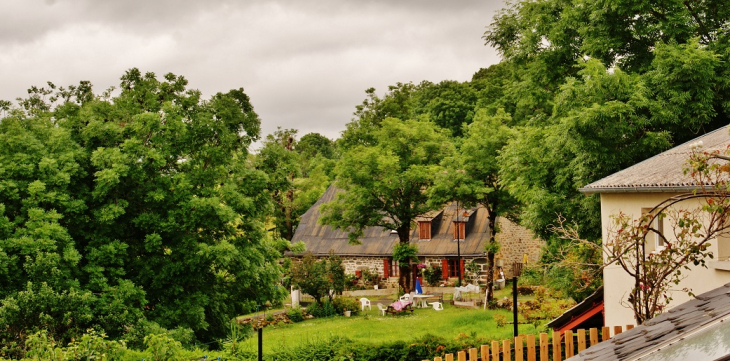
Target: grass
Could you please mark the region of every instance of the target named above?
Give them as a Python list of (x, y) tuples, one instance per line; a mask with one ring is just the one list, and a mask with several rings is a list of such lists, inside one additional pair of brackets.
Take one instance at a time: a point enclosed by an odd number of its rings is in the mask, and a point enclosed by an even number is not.
[[(417, 309), (411, 314), (381, 317), (376, 307), (353, 317), (334, 316), (329, 318), (308, 320), (301, 323), (270, 327), (263, 329), (263, 341), (264, 353), (271, 353), (272, 351), (329, 338), (333, 336), (346, 336), (354, 342), (374, 345), (396, 341), (409, 341), (428, 334), (449, 338), (456, 338), (465, 335), (473, 337), (482, 338), (486, 341), (508, 339), (512, 337), (512, 326), (498, 327), (492, 316), (502, 314), (511, 319), (510, 312), (502, 310), (480, 310), (458, 308), (445, 303), (443, 312), (430, 309)], [(519, 325), (520, 333), (538, 333), (532, 325)], [(256, 350), (257, 340), (254, 336), (245, 342), (245, 347)]]

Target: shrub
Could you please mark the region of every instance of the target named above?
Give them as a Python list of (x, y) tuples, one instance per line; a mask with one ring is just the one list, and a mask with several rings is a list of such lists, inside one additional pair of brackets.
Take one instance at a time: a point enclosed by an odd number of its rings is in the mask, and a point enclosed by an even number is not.
[(442, 268), (437, 265), (431, 265), (425, 268), (424, 275), (424, 279), (430, 286), (435, 287), (439, 286), (442, 279)]
[(351, 298), (345, 297), (338, 297), (333, 300), (333, 304), (337, 313), (337, 314), (341, 314), (345, 311), (351, 311), (351, 315), (356, 315), (360, 312), (361, 308), (359, 301)]
[(333, 304), (329, 302), (325, 301), (326, 302), (316, 302), (310, 306), (309, 305), (308, 312), (309, 314), (317, 318), (328, 317), (333, 316), (337, 314), (336, 310)]
[(287, 317), (293, 322), (300, 322), (304, 320), (304, 312), (300, 307), (296, 307), (287, 311)]
[(499, 314), (494, 315), (494, 317), (497, 327), (504, 327), (507, 323), (507, 318), (505, 315)]

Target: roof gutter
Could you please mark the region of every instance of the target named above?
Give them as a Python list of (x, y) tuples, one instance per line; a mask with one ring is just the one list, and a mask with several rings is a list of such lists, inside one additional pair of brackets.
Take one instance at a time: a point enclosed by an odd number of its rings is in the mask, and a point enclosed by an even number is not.
[(701, 187), (693, 185), (691, 186), (667, 186), (653, 187), (649, 186), (629, 187), (619, 187), (583, 188), (579, 188), (578, 191), (587, 195), (609, 193), (658, 193), (667, 192), (678, 193), (691, 192), (697, 190), (701, 190)]

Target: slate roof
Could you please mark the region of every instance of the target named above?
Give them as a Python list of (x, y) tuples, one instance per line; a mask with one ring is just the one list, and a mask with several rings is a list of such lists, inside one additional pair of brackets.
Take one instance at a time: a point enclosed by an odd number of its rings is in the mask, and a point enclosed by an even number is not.
[[(381, 227), (369, 227), (365, 229), (360, 245), (352, 245), (348, 243), (348, 232), (318, 223), (320, 216), (319, 207), (323, 204), (329, 202), (334, 199), (338, 191), (336, 187), (330, 186), (319, 200), (303, 215), (293, 237), (292, 242), (301, 241), (305, 243), (307, 251), (317, 255), (328, 255), (331, 248), (338, 255), (391, 257), (393, 246), (399, 242), (397, 234)], [(453, 239), (453, 222), (456, 218), (456, 204), (450, 204), (442, 210), (431, 212), (418, 220), (432, 219), (432, 238), (428, 240), (418, 240), (418, 227), (413, 227), (411, 235), (411, 243), (416, 244), (419, 250), (418, 256), (455, 256), (457, 252), (457, 244)], [(482, 205), (474, 209), (468, 210), (469, 218), (466, 228), (466, 239), (460, 242), (460, 251), (462, 256), (485, 256), (484, 246), (489, 238), (488, 212)], [(459, 208), (460, 213), (464, 213), (464, 208)]]
[(589, 184), (579, 190), (584, 193), (635, 192), (690, 191), (696, 189), (698, 185), (694, 183), (689, 175), (685, 175), (683, 171), (691, 151), (691, 144), (702, 140), (703, 145), (702, 149), (706, 151), (712, 151), (716, 150), (725, 151), (730, 143), (729, 125), (720, 128), (657, 155), (597, 181)]
[(633, 359), (665, 346), (672, 342), (681, 342), (681, 338), (710, 324), (724, 317), (730, 316), (730, 283), (700, 295), (694, 299), (677, 306), (637, 327), (622, 333), (607, 341), (602, 342), (585, 350), (568, 360), (574, 361), (581, 360), (622, 360)]

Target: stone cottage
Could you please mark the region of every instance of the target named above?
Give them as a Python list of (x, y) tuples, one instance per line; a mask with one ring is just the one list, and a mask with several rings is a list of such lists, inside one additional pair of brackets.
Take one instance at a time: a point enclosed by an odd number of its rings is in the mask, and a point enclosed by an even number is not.
[[(411, 234), (411, 243), (418, 245), (418, 262), (430, 265), (439, 265), (444, 279), (457, 280), (459, 266), (464, 276), (464, 265), (472, 260), (479, 264), (479, 275), (481, 282), (486, 282), (487, 271), (485, 246), (489, 239), (488, 212), (483, 206), (466, 209), (453, 202), (440, 210), (429, 213), (417, 219)], [(321, 205), (334, 200), (337, 190), (334, 186), (330, 186), (324, 194), (302, 217), (291, 242), (302, 241), (306, 246), (306, 250), (319, 257), (326, 257), (331, 250), (342, 258), (347, 273), (354, 274), (358, 271), (368, 269), (382, 276), (388, 285), (397, 285), (399, 268), (392, 258), (393, 246), (398, 243), (398, 233), (379, 227), (366, 228), (358, 246), (348, 243), (348, 233), (319, 223)], [(506, 276), (511, 278), (516, 263), (519, 268), (525, 259), (530, 263), (538, 260), (543, 242), (526, 229), (502, 218), (498, 218), (501, 232), (496, 237), (502, 248), (494, 260), (497, 265), (502, 265)], [(461, 265), (458, 261), (459, 252), (461, 256)]]

